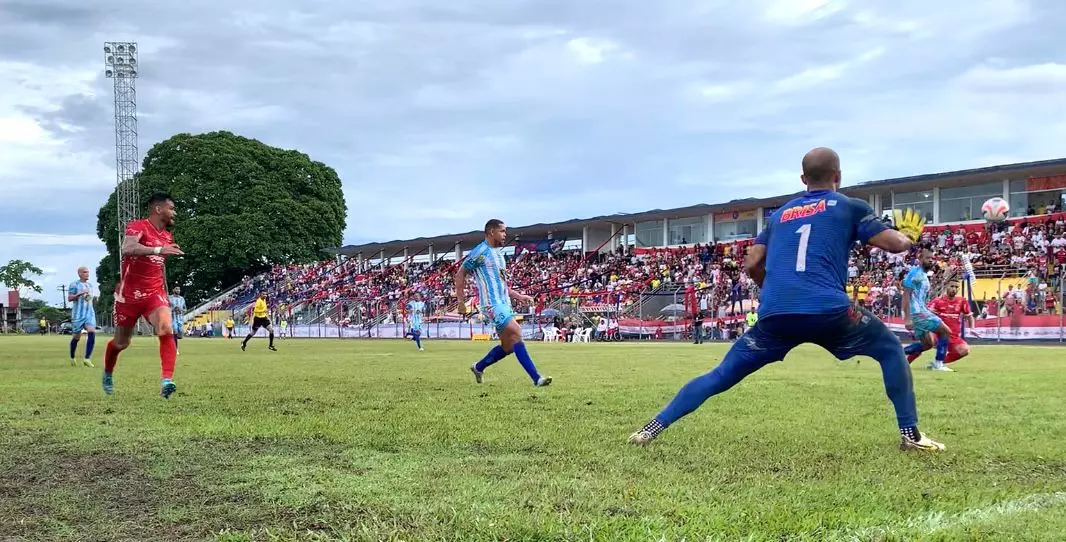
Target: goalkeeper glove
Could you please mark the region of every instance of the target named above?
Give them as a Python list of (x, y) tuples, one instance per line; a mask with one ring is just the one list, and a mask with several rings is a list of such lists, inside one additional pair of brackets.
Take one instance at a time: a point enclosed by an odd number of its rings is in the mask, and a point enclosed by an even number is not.
[(893, 211), (895, 228), (914, 242), (919, 241), (925, 225), (926, 221), (924, 217), (912, 209), (907, 209), (903, 211), (897, 209)]

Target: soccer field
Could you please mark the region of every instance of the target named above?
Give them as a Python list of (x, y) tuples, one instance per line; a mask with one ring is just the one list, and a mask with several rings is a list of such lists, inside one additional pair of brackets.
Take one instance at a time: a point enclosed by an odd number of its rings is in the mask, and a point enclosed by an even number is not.
[(897, 428), (875, 361), (839, 363), (819, 349), (804, 348), (747, 380), (668, 430), (648, 449), (629, 448), (624, 440), (662, 407), (685, 381), (713, 367), (726, 351), (720, 344), (532, 344), (530, 350), (543, 373), (556, 379), (550, 388), (534, 389), (512, 357), (488, 370), (485, 385), (476, 385), (467, 367), (487, 350), (488, 343), (426, 341), (425, 353), (399, 341), (279, 340), (279, 352), (268, 352), (262, 338), (241, 353), (237, 340), (184, 340), (175, 378), (179, 392), (169, 401), (159, 398), (157, 342), (140, 336), (123, 356), (115, 373), (116, 396), (100, 392), (100, 368), (71, 367), (65, 358), (66, 338), (0, 337), (0, 539), (101, 540), (196, 539), (247, 540), (735, 540), (1066, 539), (1066, 348), (978, 346), (953, 375), (914, 369), (922, 429), (949, 447), (939, 456), (899, 453)]

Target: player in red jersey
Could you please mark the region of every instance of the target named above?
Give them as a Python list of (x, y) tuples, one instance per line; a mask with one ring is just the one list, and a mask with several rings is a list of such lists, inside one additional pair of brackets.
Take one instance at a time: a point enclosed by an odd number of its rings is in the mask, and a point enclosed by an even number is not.
[(159, 340), (162, 378), (161, 395), (168, 399), (177, 389), (172, 380), (177, 351), (172, 335), (173, 331), (165, 282), (164, 263), (166, 257), (184, 255), (167, 228), (173, 224), (176, 206), (170, 196), (158, 193), (149, 199), (149, 216), (145, 219), (133, 220), (127, 225), (121, 251), (122, 256), (120, 278), (115, 288), (114, 319), (116, 329), (114, 338), (107, 344), (102, 389), (109, 395), (113, 393), (112, 374), (120, 353), (129, 346), (138, 318), (143, 317), (152, 325)]
[[(969, 346), (962, 336), (962, 320), (964, 316), (968, 319), (967, 324), (971, 330), (975, 327), (975, 319), (968, 301), (958, 295), (958, 280), (952, 279), (946, 286), (945, 295), (934, 299), (929, 304), (929, 309), (935, 314), (940, 317), (950, 331), (948, 349), (943, 363), (948, 364), (963, 358), (969, 354)], [(908, 355), (908, 362), (912, 362), (921, 356), (921, 352)], [(934, 344), (936, 340), (925, 340), (922, 345)], [(930, 349), (930, 345), (925, 348)]]

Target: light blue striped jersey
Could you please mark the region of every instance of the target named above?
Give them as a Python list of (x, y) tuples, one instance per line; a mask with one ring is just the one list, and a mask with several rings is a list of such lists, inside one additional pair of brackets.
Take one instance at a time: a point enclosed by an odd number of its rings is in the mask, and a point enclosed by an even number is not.
[(479, 304), (482, 309), (497, 306), (511, 307), (506, 282), (506, 263), (501, 249), (492, 248), (487, 242), (483, 241), (474, 248), (467, 256), (462, 265), (469, 272), (473, 273), (479, 294)]
[(183, 323), (183, 317), (186, 310), (186, 302), (182, 296), (170, 295), (168, 297), (171, 310), (172, 322), (176, 324), (180, 324)]
[(927, 273), (919, 264), (911, 268), (903, 280), (903, 286), (911, 291), (910, 302), (910, 313), (912, 318), (931, 318), (933, 315), (927, 306), (927, 300), (931, 286)]
[(425, 310), (425, 303), (421, 301), (410, 301), (407, 305), (407, 309), (410, 316), (411, 327), (414, 329), (419, 329), (422, 327), (423, 317)]
[(90, 297), (79, 297), (74, 300), (71, 315), (71, 319), (76, 322), (94, 318), (95, 314), (92, 297), (95, 294), (92, 285), (88, 282), (79, 281), (71, 282), (68, 288), (68, 294), (73, 295), (89, 293)]

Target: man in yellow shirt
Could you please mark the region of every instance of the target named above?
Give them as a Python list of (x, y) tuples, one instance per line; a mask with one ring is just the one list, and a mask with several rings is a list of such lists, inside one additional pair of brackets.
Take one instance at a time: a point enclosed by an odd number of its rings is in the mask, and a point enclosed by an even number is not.
[(269, 344), (268, 348), (273, 351), (277, 350), (274, 345), (274, 333), (271, 321), (270, 322), (268, 308), (265, 292), (260, 292), (255, 302), (253, 310), (253, 318), (251, 330), (242, 343), (241, 348), (243, 352), (246, 348), (247, 344), (254, 336), (260, 328), (267, 328), (269, 335)]
[(234, 336), (234, 331), (235, 323), (232, 317), (227, 319), (224, 323), (225, 327), (227, 331), (227, 339), (232, 339)]

